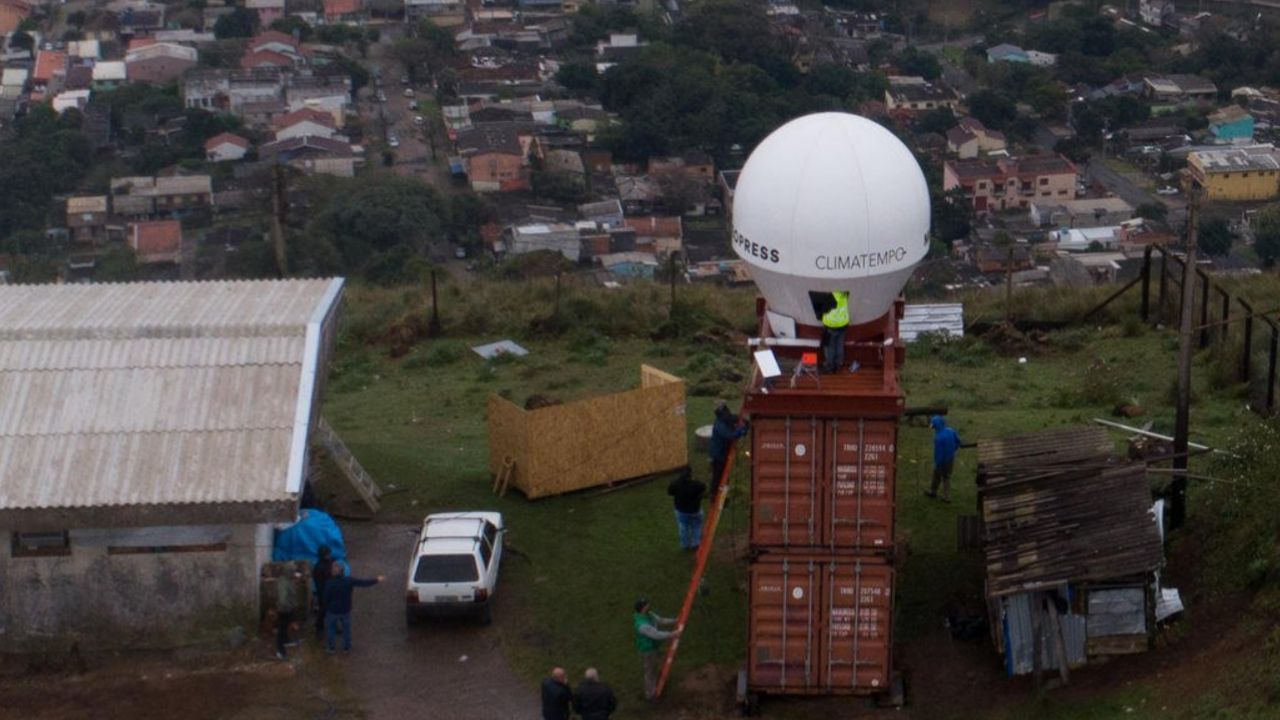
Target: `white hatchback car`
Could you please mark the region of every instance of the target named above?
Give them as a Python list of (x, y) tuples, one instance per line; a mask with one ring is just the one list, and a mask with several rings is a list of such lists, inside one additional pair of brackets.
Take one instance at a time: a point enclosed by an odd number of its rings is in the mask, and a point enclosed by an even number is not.
[(412, 626), (424, 615), (473, 615), (487, 625), (491, 620), (491, 603), (496, 587), (502, 554), (504, 529), (502, 514), (495, 512), (434, 513), (425, 518), (409, 565), (406, 592), (406, 621)]

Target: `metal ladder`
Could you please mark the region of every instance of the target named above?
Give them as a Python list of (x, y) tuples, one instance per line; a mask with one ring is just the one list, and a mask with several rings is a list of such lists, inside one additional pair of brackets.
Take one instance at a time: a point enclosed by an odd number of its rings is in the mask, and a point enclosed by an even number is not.
[(316, 424), (316, 438), (326, 449), (365, 503), (373, 512), (377, 512), (382, 491), (376, 483), (350, 451), (326, 420), (321, 416)]

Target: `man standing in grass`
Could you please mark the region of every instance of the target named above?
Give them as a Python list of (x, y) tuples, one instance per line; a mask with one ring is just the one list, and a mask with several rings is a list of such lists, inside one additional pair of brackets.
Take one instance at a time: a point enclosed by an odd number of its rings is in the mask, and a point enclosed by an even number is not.
[(668, 493), (674, 500), (674, 508), (678, 526), (679, 538), (682, 549), (689, 551), (697, 550), (700, 544), (703, 516), (701, 501), (707, 487), (692, 478), (690, 469), (686, 466), (677, 478), (669, 484)]
[(961, 441), (956, 431), (947, 426), (946, 422), (940, 415), (934, 415), (929, 422), (934, 431), (934, 467), (930, 490), (925, 493), (928, 497), (937, 497), (939, 484), (942, 488), (942, 499), (946, 502), (950, 502), (951, 477), (956, 452), (961, 446)]
[(664, 631), (659, 627), (674, 627), (676, 620), (662, 617), (653, 612), (646, 597), (636, 601), (633, 621), (636, 647), (641, 656), (644, 675), (644, 690), (646, 700), (652, 701), (656, 699), (656, 689), (662, 661), (661, 645), (666, 640), (680, 637), (681, 633), (679, 629)]
[(581, 720), (608, 720), (616, 709), (617, 705), (616, 698), (611, 688), (600, 681), (598, 671), (594, 668), (587, 668), (584, 674), (584, 679), (579, 685), (574, 697), (573, 704), (574, 710), (581, 716)]
[(569, 720), (570, 714), (570, 705), (574, 696), (568, 684), (566, 671), (560, 667), (554, 667), (549, 676), (541, 682), (541, 714), (542, 720)]

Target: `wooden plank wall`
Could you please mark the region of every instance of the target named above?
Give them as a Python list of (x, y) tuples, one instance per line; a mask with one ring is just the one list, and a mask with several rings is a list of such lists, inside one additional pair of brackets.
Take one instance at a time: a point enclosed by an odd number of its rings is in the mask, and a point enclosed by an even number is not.
[(685, 386), (681, 379), (648, 366), (641, 366), (641, 388), (533, 410), (525, 410), (495, 395), (489, 399), (490, 471), (497, 473), (506, 455), (516, 458), (516, 465), (512, 483), (531, 500), (682, 467), (688, 463), (688, 445), (685, 412)]

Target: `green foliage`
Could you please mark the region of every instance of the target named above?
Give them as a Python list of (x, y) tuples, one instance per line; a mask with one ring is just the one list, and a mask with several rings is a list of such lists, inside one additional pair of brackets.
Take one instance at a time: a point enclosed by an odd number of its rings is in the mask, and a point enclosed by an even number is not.
[(93, 159), (88, 140), (73, 124), (73, 118), (59, 118), (48, 105), (35, 105), (27, 115), (15, 122), (15, 136), (0, 143), (0, 198), (0, 239), (24, 229), (42, 230), (46, 225), (54, 194), (69, 192), (75, 188)]
[[(308, 270), (320, 273), (342, 271), (360, 274), (373, 281), (388, 284), (413, 280), (409, 261), (416, 257), (425, 257), (432, 246), (445, 240), (446, 210), (435, 190), (417, 180), (386, 174), (351, 179), (337, 178), (320, 180), (318, 189), (322, 200), (316, 204), (321, 209), (308, 221), (306, 234), (336, 250), (336, 258), (342, 266), (338, 268), (312, 266)], [(304, 267), (314, 259), (300, 255), (290, 264), (301, 263)]]
[(934, 54), (921, 50), (909, 44), (893, 58), (893, 62), (902, 75), (915, 76), (920, 76), (930, 81), (938, 79), (942, 74), (941, 64)]
[(1233, 454), (1219, 459), (1214, 475), (1230, 482), (1210, 484), (1197, 494), (1192, 505), (1197, 536), (1204, 544), (1204, 585), (1221, 592), (1273, 584), (1280, 578), (1280, 545), (1280, 483), (1274, 482), (1280, 467), (1280, 428), (1273, 421), (1248, 424), (1241, 428), (1237, 440), (1230, 449)]
[(1254, 249), (1265, 268), (1273, 268), (1280, 257), (1280, 206), (1271, 206), (1258, 213), (1252, 222), (1252, 228), (1254, 235)]
[(993, 90), (985, 89), (971, 94), (968, 100), (971, 115), (982, 121), (984, 125), (991, 129), (998, 130), (1004, 130), (1010, 127), (1018, 115), (1014, 102), (1006, 96)]
[(1091, 155), (1091, 148), (1086, 142), (1077, 137), (1060, 139), (1053, 147), (1054, 152), (1060, 153), (1075, 163), (1080, 164), (1087, 163)]
[(1153, 202), (1140, 204), (1136, 209), (1137, 216), (1144, 219), (1163, 222), (1167, 219), (1168, 209), (1163, 203)]
[(313, 32), (312, 26), (296, 15), (290, 15), (275, 20), (270, 24), (270, 29), (289, 35), (293, 35), (295, 31), (298, 33), (297, 37), (300, 42), (310, 42)]
[(944, 134), (957, 125), (957, 119), (950, 107), (940, 107), (920, 114), (916, 121), (915, 128), (918, 133), (935, 133)]
[(1201, 219), (1197, 234), (1197, 244), (1200, 250), (1210, 256), (1224, 256), (1229, 253), (1235, 237), (1225, 219), (1220, 217)]
[(945, 193), (931, 205), (932, 220), (931, 229), (936, 238), (948, 246), (956, 240), (963, 239), (969, 235), (974, 215), (972, 203), (966, 196), (962, 188), (956, 188)]
[(587, 62), (568, 62), (562, 65), (556, 76), (556, 82), (572, 93), (592, 97), (598, 92), (600, 78), (593, 65)]
[(213, 29), (216, 39), (241, 38), (252, 37), (257, 31), (259, 24), (259, 18), (257, 13), (242, 6), (236, 6), (231, 12), (220, 16), (215, 23)]

